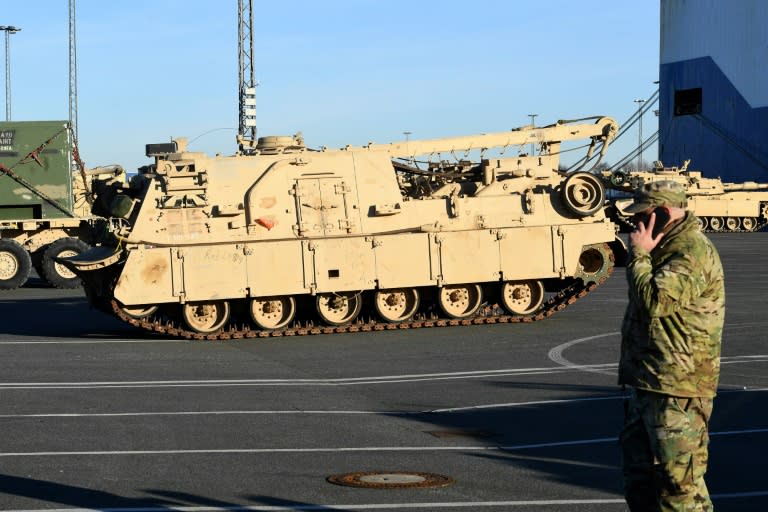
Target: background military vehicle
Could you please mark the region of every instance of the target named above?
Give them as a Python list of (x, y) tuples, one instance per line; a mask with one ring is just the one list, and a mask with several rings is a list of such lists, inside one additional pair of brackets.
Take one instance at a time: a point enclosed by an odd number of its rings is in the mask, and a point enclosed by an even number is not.
[(123, 172), (120, 167), (101, 168), (73, 173), (73, 162), (80, 160), (67, 121), (28, 121), (24, 122), (0, 122), (0, 289), (12, 289), (24, 285), (33, 267), (42, 278), (52, 285), (61, 288), (77, 287), (81, 282), (76, 275), (55, 260), (59, 257), (73, 256), (87, 250), (95, 238), (98, 219), (90, 214), (91, 206), (87, 200), (91, 180), (96, 176), (119, 176)]
[(625, 198), (643, 184), (661, 180), (672, 180), (685, 186), (688, 203), (686, 208), (691, 211), (701, 220), (703, 229), (709, 232), (752, 232), (760, 230), (768, 224), (768, 183), (745, 182), (741, 183), (724, 183), (718, 178), (703, 177), (701, 172), (688, 170), (689, 160), (681, 167), (664, 167), (662, 163), (657, 161), (651, 171), (634, 171), (629, 173), (622, 171), (606, 171), (602, 173), (605, 186), (610, 189), (626, 193), (616, 197), (614, 202), (617, 220), (628, 219), (622, 210), (631, 200)]
[[(145, 329), (192, 338), (229, 338), (415, 326), (436, 318), (441, 322), (517, 321), (543, 318), (570, 303), (607, 278), (624, 246), (616, 237), (616, 227), (603, 213), (605, 194), (599, 178), (585, 171), (563, 176), (558, 170), (561, 140), (590, 139), (589, 152), (605, 152), (618, 127), (612, 119), (603, 117), (584, 123), (560, 121), (555, 124), (480, 135), (317, 150), (306, 148), (301, 135), (264, 137), (232, 157), (187, 152), (185, 140), (147, 145), (147, 155), (155, 158), (124, 186), (117, 184), (94, 191), (101, 214), (126, 218), (127, 224), (115, 232), (116, 242), (65, 261), (81, 277), (91, 304)], [(521, 150), (537, 142), (541, 151), (536, 155), (518, 154), (504, 158), (505, 151)], [(474, 150), (480, 153), (476, 163), (466, 159)]]

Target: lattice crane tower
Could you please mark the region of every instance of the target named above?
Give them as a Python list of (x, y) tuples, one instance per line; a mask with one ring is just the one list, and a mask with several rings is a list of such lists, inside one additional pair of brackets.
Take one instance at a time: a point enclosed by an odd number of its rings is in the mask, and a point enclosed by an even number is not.
[(76, 0), (69, 0), (69, 120), (73, 138), (77, 140), (78, 109), (77, 96), (77, 74), (76, 51)]
[(239, 117), (238, 140), (241, 151), (248, 152), (256, 140), (256, 101), (255, 90), (257, 85), (254, 76), (253, 29), (253, 0), (238, 0), (238, 44), (239, 78)]

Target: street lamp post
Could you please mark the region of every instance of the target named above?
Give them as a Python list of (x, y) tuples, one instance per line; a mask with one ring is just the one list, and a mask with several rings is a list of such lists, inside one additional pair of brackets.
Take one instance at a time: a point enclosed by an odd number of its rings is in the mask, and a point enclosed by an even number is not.
[(644, 99), (635, 99), (634, 102), (638, 104), (639, 130), (639, 155), (637, 169), (640, 170), (643, 160), (642, 161), (643, 149), (643, 139), (642, 132), (643, 134), (642, 106), (645, 101)]
[[(406, 151), (408, 151), (408, 146), (410, 135), (413, 133), (410, 131), (403, 131), (402, 133), (405, 135)], [(409, 159), (409, 160), (412, 164), (415, 160), (415, 159), (414, 155), (411, 155)]]
[[(531, 127), (535, 129), (535, 117), (539, 116), (537, 115), (539, 114), (528, 114), (528, 115), (531, 119)], [(532, 157), (535, 151), (535, 144), (531, 142), (531, 155)]]
[(20, 28), (12, 26), (0, 26), (0, 31), (5, 31), (5, 72), (6, 112), (6, 121), (10, 121), (11, 117), (11, 90), (10, 67), (10, 35), (22, 30)]

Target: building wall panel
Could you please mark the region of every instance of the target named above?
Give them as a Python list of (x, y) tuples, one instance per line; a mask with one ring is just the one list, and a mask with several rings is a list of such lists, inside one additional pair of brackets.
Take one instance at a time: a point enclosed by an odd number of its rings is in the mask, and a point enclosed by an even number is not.
[[(691, 166), (709, 176), (719, 176), (728, 181), (760, 180), (768, 182), (768, 153), (765, 142), (768, 138), (768, 2), (761, 0), (734, 0), (727, 2), (716, 0), (661, 0), (660, 93), (660, 158), (668, 165), (680, 165), (684, 159), (692, 159)], [(675, 115), (675, 93), (679, 91), (701, 88), (701, 111), (685, 115)]]

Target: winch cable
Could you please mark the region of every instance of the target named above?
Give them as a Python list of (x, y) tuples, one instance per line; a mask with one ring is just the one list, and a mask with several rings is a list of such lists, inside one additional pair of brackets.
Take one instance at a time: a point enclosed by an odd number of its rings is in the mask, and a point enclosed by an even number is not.
[[(628, 164), (637, 157), (640, 153), (640, 146), (639, 146), (628, 153), (621, 159), (618, 162), (610, 167), (617, 170)], [(642, 147), (645, 148), (658, 141), (659, 137), (659, 132), (658, 130), (643, 141)]]
[[(618, 132), (611, 143), (614, 144), (620, 137), (629, 132), (629, 129), (637, 123), (641, 116), (645, 115), (648, 111), (658, 104), (659, 100), (659, 91), (657, 88), (644, 102), (641, 108), (633, 112), (625, 122), (621, 124)], [(583, 157), (567, 168), (565, 172), (568, 173), (574, 172), (574, 169), (580, 169), (584, 167), (592, 160), (601, 155), (594, 154), (592, 155)], [(645, 140), (642, 145), (644, 149), (647, 145), (647, 143)], [(618, 168), (618, 165), (612, 165), (611, 168)], [(599, 161), (593, 165), (593, 168), (599, 164)]]

